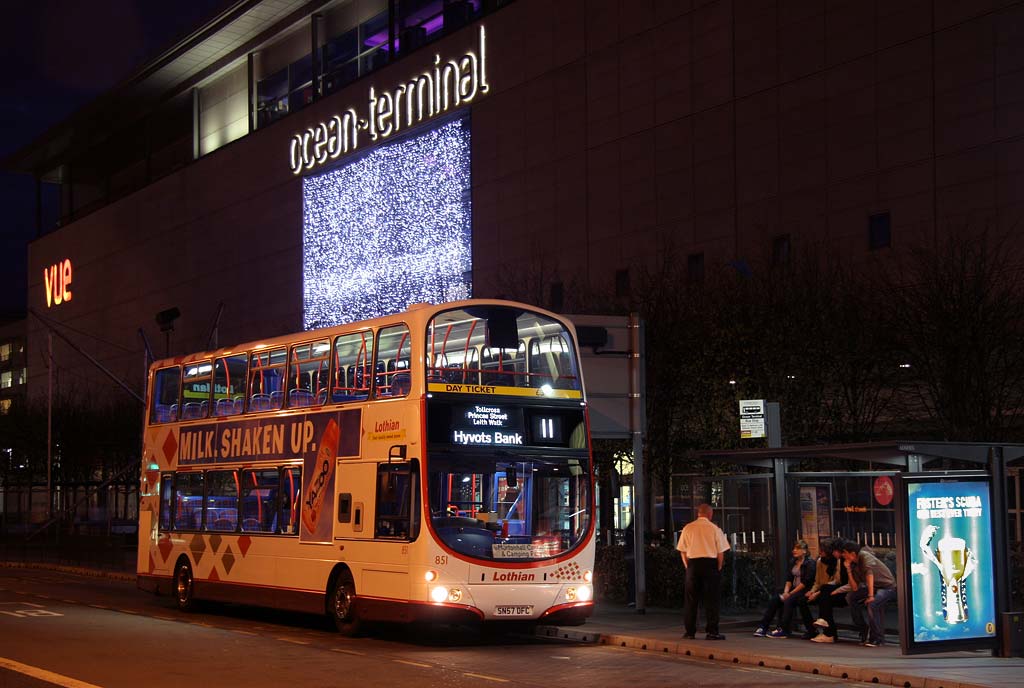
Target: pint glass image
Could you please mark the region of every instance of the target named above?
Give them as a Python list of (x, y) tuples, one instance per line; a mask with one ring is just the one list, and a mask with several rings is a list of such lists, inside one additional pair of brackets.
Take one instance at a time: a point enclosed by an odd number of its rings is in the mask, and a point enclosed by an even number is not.
[(935, 526), (931, 525), (924, 529), (920, 543), (924, 556), (938, 568), (941, 574), (942, 586), (941, 592), (943, 617), (948, 624), (965, 623), (968, 619), (968, 612), (965, 580), (976, 568), (977, 560), (963, 538), (946, 536), (939, 540), (936, 551), (931, 550), (931, 542), (939, 529)]

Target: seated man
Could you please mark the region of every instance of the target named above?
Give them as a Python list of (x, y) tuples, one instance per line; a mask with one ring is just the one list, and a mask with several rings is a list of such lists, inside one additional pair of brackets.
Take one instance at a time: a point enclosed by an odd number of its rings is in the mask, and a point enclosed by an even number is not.
[[(799, 608), (806, 631), (803, 637), (809, 640), (814, 634), (811, 616), (805, 597), (806, 592), (811, 589), (815, 576), (816, 562), (808, 557), (808, 545), (804, 540), (798, 540), (793, 547), (793, 558), (790, 563), (790, 576), (779, 594), (773, 595), (754, 635), (758, 637), (787, 638), (792, 631), (794, 612)], [(769, 624), (781, 609), (780, 626), (769, 633)]]
[[(842, 557), (849, 576), (851, 591), (847, 595), (847, 602), (851, 609), (852, 620), (860, 633), (862, 644), (868, 647), (875, 647), (885, 644), (884, 625), (884, 610), (887, 603), (896, 599), (896, 581), (888, 567), (882, 562), (865, 546), (852, 541), (845, 541), (842, 546)], [(864, 619), (865, 609), (867, 613), (867, 624)]]

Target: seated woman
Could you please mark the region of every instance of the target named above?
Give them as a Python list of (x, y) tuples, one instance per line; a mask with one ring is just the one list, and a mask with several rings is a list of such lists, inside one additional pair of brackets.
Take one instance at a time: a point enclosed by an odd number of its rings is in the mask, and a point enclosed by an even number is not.
[[(811, 587), (815, 578), (816, 562), (808, 557), (808, 545), (804, 540), (798, 540), (792, 550), (793, 558), (790, 564), (790, 577), (779, 594), (773, 595), (754, 635), (758, 637), (787, 638), (791, 634), (794, 612), (798, 606), (807, 632), (802, 636), (808, 640), (814, 636), (812, 617), (804, 596)], [(769, 633), (769, 625), (780, 610), (782, 613), (779, 627)]]
[(840, 543), (837, 539), (825, 538), (819, 543), (820, 555), (818, 560), (814, 584), (806, 597), (808, 603), (818, 602), (819, 608), (819, 617), (813, 625), (821, 629), (821, 633), (811, 638), (812, 642), (833, 643), (837, 641), (837, 629), (834, 617), (834, 607), (846, 606), (846, 594), (850, 588), (845, 567), (841, 565), (837, 551)]

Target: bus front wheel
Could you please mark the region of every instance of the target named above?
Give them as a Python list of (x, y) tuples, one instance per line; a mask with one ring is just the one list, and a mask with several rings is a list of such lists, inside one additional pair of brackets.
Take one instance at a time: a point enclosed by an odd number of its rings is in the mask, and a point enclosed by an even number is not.
[(186, 562), (180, 562), (176, 568), (174, 577), (175, 591), (175, 597), (178, 608), (182, 611), (194, 611), (196, 604), (194, 597), (194, 579), (190, 565)]
[(355, 607), (356, 594), (354, 582), (350, 574), (344, 572), (338, 576), (332, 589), (329, 601), (329, 612), (339, 632), (343, 635), (350, 637), (359, 635), (362, 627), (362, 623)]

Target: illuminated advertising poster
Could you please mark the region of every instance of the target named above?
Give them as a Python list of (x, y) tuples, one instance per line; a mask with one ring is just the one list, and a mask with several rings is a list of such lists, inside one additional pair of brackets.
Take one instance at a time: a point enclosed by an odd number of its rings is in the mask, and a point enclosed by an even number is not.
[(989, 479), (981, 475), (939, 479), (905, 475), (901, 481), (902, 515), (905, 521), (903, 550), (906, 564), (903, 581), (910, 593), (903, 627), (907, 649), (920, 651), (941, 650), (952, 644), (962, 648), (969, 645), (988, 646), (995, 640), (996, 618)]

